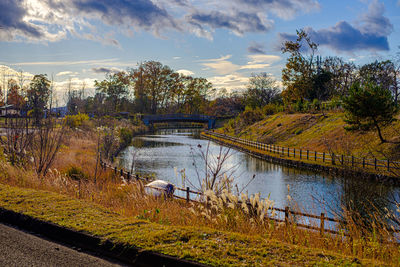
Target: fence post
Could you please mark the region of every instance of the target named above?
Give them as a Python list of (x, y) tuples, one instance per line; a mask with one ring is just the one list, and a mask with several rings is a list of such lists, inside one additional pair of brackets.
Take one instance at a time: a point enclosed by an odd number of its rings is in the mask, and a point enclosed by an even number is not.
[(354, 156), (352, 154), (352, 167), (354, 167)]
[(323, 152), (323, 162), (325, 162), (325, 152)]
[(285, 208), (285, 224), (288, 225), (289, 223), (289, 208), (287, 205)]
[(186, 189), (186, 202), (189, 203), (190, 201), (190, 189), (188, 186)]
[(320, 222), (320, 234), (323, 235), (324, 233), (324, 226), (325, 214), (323, 213), (321, 213)]
[(335, 155), (333, 152), (331, 156), (332, 158), (332, 165), (335, 165)]
[(317, 152), (315, 150), (315, 161), (317, 161)]
[(387, 171), (390, 171), (390, 162), (388, 158), (387, 161)]
[(293, 153), (295, 159), (296, 156), (296, 149), (294, 147)]
[(344, 165), (344, 155), (341, 155), (342, 165)]
[(309, 160), (309, 150), (307, 150), (307, 160)]
[(290, 157), (289, 154), (289, 150), (291, 149), (287, 148), (287, 156)]
[(374, 158), (374, 163), (375, 171), (377, 168), (377, 160), (378, 159)]
[(365, 168), (365, 158), (363, 158), (363, 168)]
[(300, 149), (300, 159), (302, 159), (302, 149)]

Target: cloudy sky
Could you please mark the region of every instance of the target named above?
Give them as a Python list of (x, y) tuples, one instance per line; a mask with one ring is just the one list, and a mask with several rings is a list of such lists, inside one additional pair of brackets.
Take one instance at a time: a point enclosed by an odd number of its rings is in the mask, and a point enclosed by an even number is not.
[(12, 69), (34, 74), (44, 73), (53, 76), (59, 90), (65, 88), (71, 78), (75, 87), (85, 81), (87, 88), (93, 88), (93, 79), (103, 79), (106, 72), (120, 70), (136, 66), (137, 62), (149, 60), (159, 61), (182, 73), (208, 78), (218, 88), (234, 89), (243, 87), (251, 73), (269, 72), (279, 80), (286, 56), (279, 51), (283, 40), (292, 38), (297, 29), (304, 28), (320, 46), (319, 52), (324, 56), (336, 55), (359, 64), (382, 59), (389, 59), (400, 50), (400, 0), (242, 0), (0, 0), (0, 65), (8, 66), (0, 69), (0, 76)]

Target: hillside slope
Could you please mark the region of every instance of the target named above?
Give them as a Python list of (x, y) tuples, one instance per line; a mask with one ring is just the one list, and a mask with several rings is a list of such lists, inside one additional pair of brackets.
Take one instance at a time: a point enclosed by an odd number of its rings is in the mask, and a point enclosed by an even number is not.
[(355, 156), (384, 158), (388, 157), (394, 160), (400, 160), (400, 144), (395, 142), (400, 141), (400, 123), (398, 120), (383, 129), (383, 133), (386, 139), (392, 142), (382, 144), (379, 139), (376, 132), (372, 130), (368, 132), (356, 131), (349, 131), (345, 130), (344, 113), (336, 112), (324, 114), (290, 114), (280, 113), (269, 116), (262, 120), (244, 128), (235, 128), (235, 123), (228, 123), (223, 127), (217, 130), (218, 132), (262, 142), (283, 146), (313, 150), (322, 152), (326, 151), (330, 151), (341, 154), (352, 154)]

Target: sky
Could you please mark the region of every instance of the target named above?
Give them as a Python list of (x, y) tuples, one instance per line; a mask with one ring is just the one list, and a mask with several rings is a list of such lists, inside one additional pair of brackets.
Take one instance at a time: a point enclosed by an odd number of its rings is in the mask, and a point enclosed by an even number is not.
[(198, 77), (205, 77), (218, 89), (236, 90), (245, 87), (252, 73), (266, 72), (272, 74), (279, 82), (286, 57), (280, 49), (284, 41), (293, 39), (297, 29), (304, 29), (319, 46), (319, 53), (323, 56), (338, 56), (359, 65), (378, 60), (392, 59), (400, 50), (400, 0), (213, 0), (0, 0), (0, 80), (17, 75), (21, 70), (27, 78), (35, 74), (47, 74), (53, 81), (60, 97), (70, 83), (77, 90), (84, 85), (88, 93), (93, 93), (94, 80), (103, 80), (106, 73), (135, 68), (138, 62), (154, 60), (169, 66), (178, 72)]

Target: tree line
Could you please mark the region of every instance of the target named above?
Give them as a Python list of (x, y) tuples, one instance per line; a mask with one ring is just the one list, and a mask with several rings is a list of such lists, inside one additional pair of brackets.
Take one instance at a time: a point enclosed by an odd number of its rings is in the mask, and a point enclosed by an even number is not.
[[(103, 81), (95, 81), (96, 92), (95, 95), (87, 98), (84, 108), (86, 112), (90, 112), (101, 115), (119, 112), (126, 112), (152, 114), (169, 113), (204, 113), (212, 90), (212, 84), (206, 79), (181, 74), (176, 72), (169, 67), (159, 62), (153, 61), (146, 61), (138, 65), (138, 67), (115, 73), (108, 73)], [(73, 96), (68, 102), (76, 102)]]
[(284, 88), (282, 92), (282, 97), (283, 103), (287, 106), (293, 105), (298, 102), (302, 102), (307, 101), (311, 102), (316, 99), (320, 101), (327, 101), (333, 98), (338, 98), (349, 95), (351, 86), (356, 83), (364, 84), (373, 83), (390, 92), (395, 102), (398, 103), (400, 92), (400, 80), (399, 76), (400, 68), (400, 59), (377, 61), (360, 66), (356, 66), (353, 62), (345, 62), (342, 58), (336, 57), (329, 57), (323, 58), (317, 54), (318, 49), (318, 45), (312, 41), (305, 31), (299, 29), (296, 41), (286, 41), (283, 45), (282, 52), (289, 55), (285, 66), (282, 71), (282, 81)]

